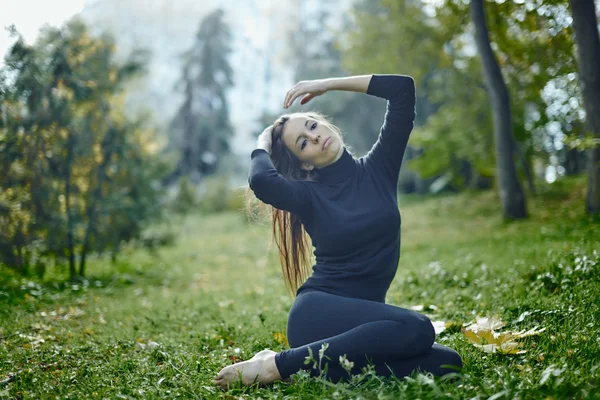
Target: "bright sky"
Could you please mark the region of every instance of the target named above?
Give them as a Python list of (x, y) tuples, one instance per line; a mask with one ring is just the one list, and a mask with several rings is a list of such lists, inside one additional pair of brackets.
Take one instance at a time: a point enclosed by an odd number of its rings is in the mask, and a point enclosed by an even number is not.
[(85, 3), (90, 3), (90, 0), (0, 0), (0, 65), (2, 65), (4, 57), (8, 49), (14, 42), (5, 28), (13, 23), (28, 43), (34, 42), (37, 37), (39, 29), (45, 24), (55, 26), (59, 26), (65, 21), (82, 10)]

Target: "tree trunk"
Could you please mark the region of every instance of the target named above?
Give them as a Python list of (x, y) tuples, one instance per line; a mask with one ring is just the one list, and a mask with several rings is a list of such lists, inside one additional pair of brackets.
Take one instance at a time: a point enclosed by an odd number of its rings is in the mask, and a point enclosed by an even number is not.
[(518, 178), (513, 158), (514, 149), (512, 127), (512, 120), (509, 95), (507, 87), (502, 76), (500, 68), (491, 48), (484, 11), (483, 0), (471, 0), (471, 15), (475, 28), (475, 40), (480, 55), (493, 113), (496, 162), (496, 167), (501, 199), (504, 211), (504, 218), (511, 219), (518, 219), (527, 217), (527, 213), (524, 194), (523, 190)]
[(565, 151), (565, 164), (564, 164), (566, 175), (576, 175), (582, 172), (584, 168), (585, 162), (582, 152), (575, 148), (566, 148)]
[[(572, 11), (575, 40), (577, 47), (577, 58), (580, 83), (586, 115), (586, 124), (596, 140), (600, 140), (600, 38), (594, 0), (570, 0)], [(600, 214), (600, 146), (596, 143), (592, 148), (588, 150), (588, 189), (586, 207), (588, 214)]]
[[(85, 273), (85, 265), (87, 253), (89, 249), (89, 244), (91, 236), (95, 234), (96, 224), (97, 206), (102, 200), (102, 196), (101, 191), (106, 169), (112, 155), (112, 151), (113, 145), (110, 140), (106, 140), (103, 146), (105, 150), (102, 163), (98, 166), (97, 175), (97, 186), (94, 190), (92, 196), (91, 203), (87, 210), (88, 222), (84, 239), (80, 258), (79, 275), (80, 277), (84, 277)], [(107, 135), (113, 136), (109, 132)]]
[(75, 281), (76, 277), (76, 270), (74, 250), (73, 227), (73, 219), (71, 213), (70, 201), (71, 199), (71, 172), (72, 160), (74, 156), (74, 150), (75, 140), (72, 132), (69, 133), (67, 144), (66, 170), (65, 175), (65, 202), (67, 221), (67, 242), (70, 277), (71, 281)]
[[(102, 185), (104, 180), (106, 168), (111, 159), (113, 150), (115, 146), (112, 139), (117, 136), (115, 129), (117, 128), (109, 127), (101, 145), (103, 152), (103, 158), (97, 169), (97, 185), (92, 194), (91, 199), (91, 203), (87, 210), (88, 224), (84, 238), (82, 248), (80, 259), (79, 274), (80, 277), (84, 277), (85, 271), (85, 265), (87, 253), (89, 249), (89, 244), (91, 236), (95, 234), (97, 209), (98, 205), (102, 200)], [(105, 116), (108, 112), (104, 104), (105, 112)]]
[(528, 186), (531, 193), (535, 195), (536, 191), (535, 190), (535, 186), (532, 174), (531, 173), (530, 165), (527, 158), (526, 158), (524, 153), (517, 142), (515, 140), (514, 145), (520, 159), (522, 167), (526, 177)]

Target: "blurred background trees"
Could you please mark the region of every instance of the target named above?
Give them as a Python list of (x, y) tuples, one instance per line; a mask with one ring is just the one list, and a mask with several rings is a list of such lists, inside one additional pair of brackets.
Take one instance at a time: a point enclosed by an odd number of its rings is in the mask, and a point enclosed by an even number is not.
[(70, 279), (85, 276), (86, 257), (92, 252), (109, 252), (116, 255), (122, 242), (139, 237), (144, 224), (158, 215), (157, 201), (160, 190), (152, 184), (162, 169), (152, 142), (148, 140), (150, 127), (146, 126), (142, 119), (134, 120), (124, 116), (122, 89), (125, 83), (143, 70), (144, 60), (141, 54), (134, 54), (126, 63), (118, 64), (113, 60), (114, 42), (109, 36), (93, 37), (82, 22), (74, 20), (60, 29), (50, 28), (45, 30), (35, 45), (29, 46), (19, 37), (7, 56), (2, 73), (0, 92), (0, 164), (3, 172), (0, 177), (0, 262), (25, 273), (31, 268), (43, 274), (47, 262), (68, 263)]
[(580, 74), (580, 81), (584, 106), (587, 116), (586, 121), (589, 131), (589, 135), (593, 140), (589, 148), (588, 183), (588, 192), (586, 204), (588, 213), (600, 214), (600, 40), (596, 10), (593, 0), (570, 0), (572, 10), (574, 31), (578, 49), (578, 63)]
[[(215, 212), (243, 208), (240, 187), (246, 184), (249, 159), (257, 134), (285, 111), (280, 107), (285, 93), (296, 81), (368, 73), (399, 73), (413, 76), (417, 85), (417, 118), (397, 187), (401, 193), (433, 194), (448, 191), (496, 189), (506, 218), (525, 217), (527, 196), (542, 195), (546, 186), (568, 175), (588, 174), (588, 196), (581, 208), (594, 215), (600, 211), (599, 126), (600, 40), (598, 34), (598, 9), (593, 0), (519, 0), (470, 2), (463, 0), (333, 0), (329, 2), (290, 0), (223, 1), (202, 3), (165, 1), (162, 8), (113, 0), (99, 0), (60, 28), (45, 27), (34, 44), (28, 44), (13, 27), (15, 41), (6, 54), (0, 74), (0, 263), (23, 273), (43, 272), (49, 263), (67, 267), (71, 279), (84, 275), (90, 254), (117, 256), (125, 243), (150, 241), (144, 230), (167, 212)], [(385, 101), (355, 93), (333, 92), (288, 111), (320, 110), (341, 127), (356, 157), (366, 154), (376, 139), (385, 113)], [(486, 65), (496, 64), (493, 80), (482, 66), (482, 54)], [(476, 20), (486, 24), (474, 24), (471, 6), (480, 6)], [(501, 104), (503, 110), (494, 116), (494, 107)]]
[(494, 121), (494, 141), (495, 145), (497, 185), (499, 190), (504, 212), (504, 217), (513, 219), (525, 218), (527, 214), (524, 193), (516, 172), (513, 156), (515, 152), (510, 96), (495, 55), (491, 47), (483, 0), (471, 0), (471, 17), (475, 30), (475, 41), (480, 57)]
[(224, 156), (230, 152), (229, 141), (234, 133), (229, 120), (229, 109), (225, 91), (233, 85), (233, 72), (228, 61), (231, 40), (229, 28), (223, 20), (223, 11), (219, 8), (205, 17), (201, 23), (192, 47), (183, 56), (183, 69), (177, 87), (184, 91), (184, 100), (171, 122), (169, 128), (169, 139), (172, 147), (176, 148), (181, 157), (175, 171), (169, 176), (165, 183), (169, 184), (176, 178), (183, 176), (189, 177), (193, 183), (199, 183), (204, 175), (210, 175), (216, 172)]
[[(447, 0), (442, 3), (397, 1), (365, 1), (354, 10), (356, 28), (350, 32), (345, 58), (351, 72), (374, 70), (389, 72), (400, 71), (415, 77), (418, 88), (420, 118), (410, 144), (423, 150), (422, 155), (408, 164), (424, 177), (443, 177), (434, 183), (447, 183), (459, 188), (484, 186), (493, 178), (499, 178), (494, 170), (499, 161), (493, 153), (492, 115), (488, 100), (488, 90), (483, 84), (483, 72), (479, 64), (473, 24), (469, 20), (469, 1)], [(533, 174), (553, 181), (560, 175), (579, 172), (586, 161), (582, 149), (585, 115), (581, 109), (570, 14), (567, 1), (484, 1), (490, 42), (507, 85), (513, 117), (511, 123), (515, 141), (512, 157), (517, 164), (520, 179), (528, 182), (529, 194), (535, 191)]]

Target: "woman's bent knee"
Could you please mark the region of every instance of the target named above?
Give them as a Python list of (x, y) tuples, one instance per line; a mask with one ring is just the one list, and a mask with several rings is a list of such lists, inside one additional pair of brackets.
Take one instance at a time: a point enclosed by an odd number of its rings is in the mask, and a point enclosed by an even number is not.
[(429, 317), (425, 316), (426, 315), (416, 313), (417, 317), (417, 323), (419, 335), (419, 342), (422, 347), (423, 345), (423, 351), (427, 351), (432, 347), (435, 342), (436, 332), (435, 334), (435, 329)]
[(431, 321), (427, 316), (417, 313), (413, 313), (409, 318), (405, 317), (402, 322), (407, 325), (405, 325), (400, 333), (404, 339), (402, 340), (401, 351), (406, 352), (408, 348), (413, 356), (417, 356), (430, 351), (435, 341), (435, 330)]

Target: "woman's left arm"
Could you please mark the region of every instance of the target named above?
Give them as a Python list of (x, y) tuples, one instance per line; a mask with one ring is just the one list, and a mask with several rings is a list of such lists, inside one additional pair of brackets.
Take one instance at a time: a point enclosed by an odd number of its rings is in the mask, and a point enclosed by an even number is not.
[(365, 157), (365, 165), (370, 165), (382, 172), (392, 185), (396, 186), (403, 158), (411, 132), (414, 126), (416, 99), (415, 83), (412, 77), (403, 75), (373, 75), (366, 93), (372, 96), (383, 98), (387, 100), (387, 108), (377, 141)]
[(416, 98), (416, 92), (414, 80), (410, 76), (395, 74), (377, 74), (335, 78), (331, 78), (307, 81), (300, 81), (289, 90), (284, 101), (284, 107), (286, 108), (292, 105), (295, 99), (303, 95), (300, 104), (305, 104), (313, 98), (331, 90), (339, 90), (359, 92), (382, 98), (387, 100), (387, 108), (384, 120), (377, 140), (365, 158), (365, 164), (372, 166), (385, 174), (391, 184), (396, 185), (403, 157), (410, 134), (414, 126)]

